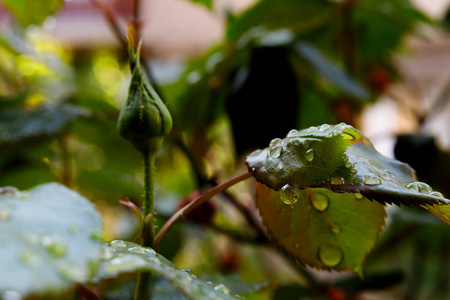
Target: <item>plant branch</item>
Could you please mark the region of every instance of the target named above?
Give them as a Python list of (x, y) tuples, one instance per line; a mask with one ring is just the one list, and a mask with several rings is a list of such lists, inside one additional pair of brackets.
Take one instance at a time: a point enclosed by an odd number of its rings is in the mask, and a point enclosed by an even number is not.
[(71, 167), (70, 156), (67, 143), (67, 135), (68, 134), (64, 133), (57, 138), (60, 153), (61, 169), (61, 181), (65, 186), (70, 187), (72, 182), (72, 171)]
[(75, 291), (85, 299), (88, 300), (100, 300), (101, 298), (93, 291), (84, 285), (80, 284), (77, 284), (75, 287)]
[(135, 0), (134, 3), (134, 10), (133, 17), (135, 33), (138, 41), (141, 37), (140, 34), (140, 15), (141, 1), (139, 0)]
[(251, 177), (251, 174), (247, 171), (230, 179), (216, 186), (195, 199), (187, 205), (181, 209), (176, 212), (164, 225), (158, 233), (155, 238), (153, 246), (154, 249), (157, 250), (161, 244), (162, 240), (173, 225), (181, 218), (186, 214), (190, 212), (195, 208), (204, 202), (208, 200), (214, 196), (222, 192), (228, 188), (242, 181)]

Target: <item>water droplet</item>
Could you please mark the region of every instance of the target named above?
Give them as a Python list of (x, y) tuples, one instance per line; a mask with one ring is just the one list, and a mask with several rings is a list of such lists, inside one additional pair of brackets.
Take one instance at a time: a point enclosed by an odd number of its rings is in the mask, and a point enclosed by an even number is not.
[(342, 262), (343, 258), (343, 254), (342, 249), (338, 246), (330, 244), (325, 243), (320, 246), (318, 252), (318, 256), (320, 260), (325, 266), (330, 267), (334, 267), (338, 265)]
[(74, 267), (70, 265), (65, 264), (60, 266), (59, 266), (58, 270), (60, 275), (67, 279), (71, 281), (77, 282), (81, 282), (85, 280), (85, 274), (82, 269), (79, 269)]
[(331, 128), (331, 126), (327, 124), (324, 124), (320, 126), (319, 131), (320, 131), (322, 132), (327, 130)]
[(131, 247), (133, 248), (129, 248), (128, 251), (133, 253), (138, 254), (144, 255), (145, 253), (145, 249), (141, 247)]
[(287, 137), (293, 137), (298, 136), (298, 131), (296, 129), (292, 129), (292, 131), (291, 129), (287, 135)]
[(315, 155), (314, 149), (310, 149), (306, 151), (305, 155), (305, 159), (309, 162), (310, 162), (314, 159), (314, 155)]
[(430, 194), (432, 191), (431, 187), (428, 185), (422, 182), (414, 182), (407, 184), (405, 187), (412, 191), (417, 192), (424, 194)]
[(190, 269), (186, 269), (188, 268), (184, 269), (181, 269), (180, 271), (188, 274), (189, 275), (193, 275), (193, 271)]
[(272, 147), (278, 144), (282, 141), (280, 138), (274, 138), (276, 139), (272, 139), (269, 144), (269, 147)]
[(277, 145), (270, 149), (269, 153), (272, 158), (279, 158), (281, 154), (282, 150), (282, 147)]
[(69, 227), (69, 232), (72, 233), (77, 233), (79, 230), (78, 226), (74, 225), (73, 225)]
[(338, 235), (339, 233), (340, 235), (340, 231), (341, 231), (339, 226), (335, 224), (331, 226), (331, 230), (333, 233)]
[(391, 172), (385, 171), (383, 172), (379, 175), (382, 179), (389, 181), (390, 181), (394, 178), (393, 174), (389, 173)]
[(330, 201), (327, 195), (317, 192), (318, 193), (311, 194), (310, 197), (310, 201), (312, 206), (317, 210), (321, 212), (325, 211), (329, 206)]
[(348, 168), (353, 168), (354, 166), (355, 165), (350, 162), (346, 162), (348, 163), (345, 163), (345, 167)]
[(358, 193), (354, 193), (354, 197), (358, 200), (362, 200), (364, 197), (362, 194)]
[(353, 173), (357, 173), (357, 170), (355, 169), (351, 169), (350, 172)]
[(312, 126), (310, 127), (307, 129), (306, 128), (306, 133), (308, 133), (308, 134), (313, 132), (317, 130), (317, 127)]
[(364, 182), (366, 185), (370, 185), (372, 186), (381, 184), (381, 182), (380, 178), (373, 176), (366, 176)]
[(26, 250), (21, 252), (20, 257), (21, 261), (27, 264), (31, 264), (36, 263), (39, 259), (38, 255), (34, 252), (30, 250)]
[(445, 198), (443, 194), (439, 192), (435, 191), (434, 191), (430, 193), (430, 196), (433, 196), (441, 198)]
[(214, 291), (215, 290), (222, 293), (226, 295), (229, 295), (230, 293), (229, 289), (223, 284), (219, 284), (214, 287)]
[(367, 159), (363, 158), (361, 158), (360, 161), (365, 165), (369, 165), (369, 161)]
[(6, 221), (10, 220), (11, 216), (9, 212), (3, 209), (0, 209), (0, 221)]
[(344, 184), (344, 178), (340, 177), (334, 177), (333, 179), (332, 177), (331, 184), (334, 185), (340, 185)]
[(45, 235), (40, 238), (40, 242), (42, 246), (44, 246), (49, 254), (57, 258), (60, 258), (64, 256), (66, 252), (66, 248), (67, 248), (66, 244), (61, 240), (49, 235)]
[(296, 203), (298, 201), (299, 197), (299, 190), (295, 187), (288, 184), (286, 184), (286, 185), (282, 187), (280, 197), (283, 202), (288, 205), (292, 205)]
[(124, 248), (126, 247), (126, 243), (124, 241), (120, 240), (114, 240), (110, 242), (110, 245), (114, 247), (120, 248)]

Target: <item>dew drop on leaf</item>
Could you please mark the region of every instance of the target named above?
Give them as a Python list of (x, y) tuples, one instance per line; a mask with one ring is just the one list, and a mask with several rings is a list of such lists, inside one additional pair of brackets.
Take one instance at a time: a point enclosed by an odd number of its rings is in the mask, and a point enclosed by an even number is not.
[(342, 249), (338, 246), (326, 243), (324, 243), (319, 247), (318, 254), (319, 259), (325, 266), (330, 267), (334, 267), (341, 263), (343, 259), (343, 254)]
[(288, 184), (286, 184), (286, 185), (282, 187), (280, 197), (283, 202), (288, 205), (292, 205), (296, 203), (298, 201), (299, 195), (299, 190), (295, 187)]
[(381, 182), (380, 178), (373, 176), (366, 176), (365, 181), (364, 179), (364, 184), (369, 185), (380, 185), (381, 183)]
[(320, 126), (319, 131), (320, 131), (322, 132), (327, 130), (331, 128), (332, 127), (328, 124), (324, 124)]
[(293, 129), (289, 131), (287, 135), (287, 137), (294, 137), (298, 135), (298, 131), (295, 129)]
[(444, 198), (444, 195), (442, 193), (435, 191), (434, 191), (430, 193), (430, 196), (436, 196), (434, 197)]
[(229, 295), (230, 293), (229, 289), (223, 284), (219, 284), (214, 287), (214, 291), (215, 290), (222, 293), (226, 295)]
[(145, 253), (145, 249), (141, 247), (131, 247), (133, 248), (129, 248), (128, 251), (134, 253), (144, 255)]
[(313, 132), (317, 130), (317, 127), (311, 126), (313, 127), (309, 127), (306, 131), (307, 134), (308, 132), (308, 134)]
[(362, 194), (358, 193), (354, 193), (354, 197), (358, 200), (362, 200), (364, 198)]
[(385, 180), (390, 181), (393, 179), (394, 175), (387, 171), (385, 171), (381, 173), (380, 176), (381, 178)]
[(282, 151), (282, 147), (278, 145), (275, 146), (271, 148), (269, 153), (272, 158), (276, 158), (280, 157)]
[(314, 149), (310, 149), (306, 151), (305, 155), (305, 159), (309, 162), (313, 161), (314, 157), (315, 154)]
[(280, 138), (275, 138), (271, 140), (269, 144), (269, 147), (272, 147), (278, 144), (282, 141)]
[(316, 193), (314, 194), (310, 194), (310, 201), (312, 206), (318, 211), (322, 212), (326, 210), (329, 206), (330, 200), (327, 195), (320, 193)]
[(120, 248), (124, 248), (126, 247), (126, 243), (124, 241), (120, 240), (114, 240), (110, 242), (110, 245), (114, 247)]
[(193, 275), (193, 271), (190, 269), (186, 269), (188, 268), (184, 269), (181, 269), (180, 271), (189, 275)]
[(347, 168), (353, 168), (354, 166), (355, 165), (350, 162), (347, 162), (347, 164), (346, 162), (344, 166)]
[(26, 250), (21, 252), (20, 257), (21, 261), (27, 264), (32, 264), (38, 261), (39, 259), (38, 255), (34, 252), (30, 250)]
[(1, 209), (0, 212), (0, 221), (6, 221), (10, 220), (11, 216), (9, 212), (5, 210)]
[(344, 184), (344, 179), (341, 177), (334, 177), (333, 179), (332, 177), (331, 184), (334, 185), (340, 185)]
[(410, 190), (424, 194), (429, 194), (432, 192), (432, 188), (428, 185), (422, 182), (413, 182), (406, 185), (406, 187)]

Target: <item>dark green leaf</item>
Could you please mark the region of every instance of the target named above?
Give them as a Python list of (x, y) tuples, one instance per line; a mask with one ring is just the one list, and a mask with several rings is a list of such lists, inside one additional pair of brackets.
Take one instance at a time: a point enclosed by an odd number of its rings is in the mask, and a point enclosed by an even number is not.
[(262, 184), (257, 183), (257, 205), (264, 224), (272, 240), (286, 253), (294, 260), (302, 264), (321, 269), (350, 270), (358, 274), (362, 275), (362, 264), (366, 255), (374, 246), (378, 235), (383, 227), (386, 214), (383, 206), (376, 202), (369, 201), (358, 194), (337, 194), (325, 189), (306, 189), (299, 191), (295, 191), (295, 202), (288, 205), (281, 192), (277, 192)]
[(85, 117), (89, 114), (87, 112), (73, 105), (62, 105), (58, 106), (52, 105), (45, 105), (34, 110), (10, 109), (0, 112), (0, 144), (12, 144), (31, 139), (35, 139), (43, 137), (55, 136), (62, 132), (69, 122), (80, 117)]
[(78, 194), (61, 185), (53, 183), (39, 186), (27, 192), (18, 192), (0, 195), (0, 262), (3, 270), (0, 274), (0, 292), (10, 290), (16, 291), (24, 294), (52, 291), (60, 291), (68, 288), (75, 282), (83, 282), (89, 279), (91, 275), (90, 261), (97, 261), (102, 246), (92, 239), (92, 235), (99, 235), (101, 228), (101, 222), (100, 217), (91, 203)]
[(204, 6), (210, 10), (212, 10), (213, 6), (213, 0), (190, 0), (190, 1)]
[(4, 6), (8, 8), (14, 15), (22, 26), (25, 27), (31, 24), (39, 24), (43, 22), (47, 17), (52, 15), (60, 9), (64, 2), (63, 0), (3, 0)]
[(322, 76), (328, 80), (333, 84), (337, 86), (350, 95), (360, 100), (367, 100), (369, 95), (366, 89), (354, 80), (346, 73), (337, 67), (337, 65), (333, 63), (329, 60), (316, 48), (311, 44), (303, 42), (298, 42), (295, 47), (296, 52), (303, 57), (306, 61), (310, 63), (315, 70)]
[[(385, 203), (416, 205), (450, 204), (440, 193), (434, 192), (426, 183), (416, 182), (415, 171), (407, 165), (396, 160), (387, 158), (378, 153), (366, 138), (360, 138), (359, 132), (352, 127), (344, 124), (330, 126), (325, 124), (318, 128), (314, 127), (291, 134), (276, 144), (263, 150), (258, 150), (247, 156), (247, 163), (249, 170), (258, 181), (276, 190), (280, 189), (287, 184), (300, 189), (308, 187), (324, 187), (336, 192), (360, 193), (369, 199)], [(308, 153), (314, 153), (309, 156), (310, 162), (308, 158)]]
[(214, 286), (203, 282), (197, 279), (190, 270), (180, 270), (164, 257), (149, 248), (145, 248), (133, 243), (116, 240), (104, 246), (103, 261), (100, 266), (98, 274), (98, 278), (111, 278), (123, 273), (134, 272), (138, 270), (146, 270), (160, 275), (171, 282), (173, 287), (191, 299), (209, 300), (210, 299), (236, 299), (225, 285), (221, 284)]

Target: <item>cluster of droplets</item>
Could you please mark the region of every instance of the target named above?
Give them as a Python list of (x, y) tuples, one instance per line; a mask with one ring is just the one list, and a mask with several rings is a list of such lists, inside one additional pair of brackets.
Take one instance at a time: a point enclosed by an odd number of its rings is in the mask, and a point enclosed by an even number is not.
[(421, 182), (411, 182), (406, 185), (406, 188), (412, 191), (419, 193), (436, 197), (440, 198), (444, 198), (443, 194), (439, 192), (433, 190), (430, 186), (425, 183)]

